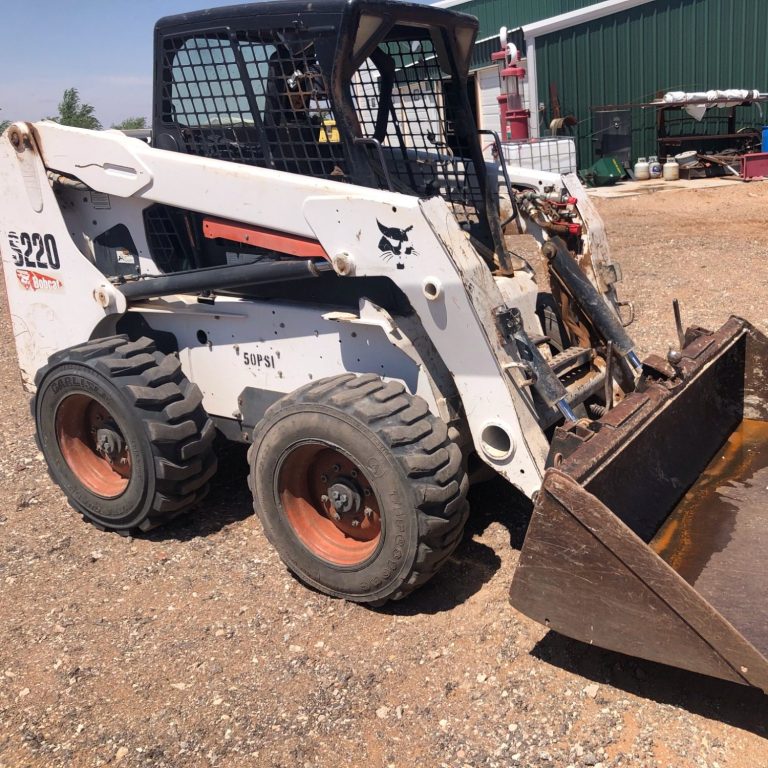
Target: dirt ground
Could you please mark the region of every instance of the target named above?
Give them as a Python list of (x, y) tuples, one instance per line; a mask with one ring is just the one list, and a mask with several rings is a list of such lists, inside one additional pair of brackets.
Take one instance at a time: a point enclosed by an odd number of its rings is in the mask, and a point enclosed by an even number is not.
[[(610, 653), (560, 637), (513, 611), (506, 598), (525, 531), (530, 506), (497, 482), (472, 489), (473, 514), (462, 545), (434, 581), (403, 602), (376, 611), (322, 597), (293, 580), (267, 544), (250, 509), (244, 452), (235, 447), (221, 454), (221, 471), (204, 506), (187, 519), (137, 539), (101, 533), (81, 521), (48, 479), (33, 441), (27, 401), (20, 387), (6, 305), (2, 302), (0, 377), (4, 393), (0, 409), (0, 768), (27, 766), (335, 766), (466, 766), (694, 768), (754, 768), (768, 765), (768, 699), (755, 691)], [(675, 338), (670, 301), (679, 297), (686, 321), (714, 327), (736, 312), (767, 328), (768, 243), (766, 239), (767, 183), (703, 191), (687, 191), (597, 202), (625, 275), (621, 295), (635, 302), (638, 320), (631, 330), (643, 350), (665, 351)]]

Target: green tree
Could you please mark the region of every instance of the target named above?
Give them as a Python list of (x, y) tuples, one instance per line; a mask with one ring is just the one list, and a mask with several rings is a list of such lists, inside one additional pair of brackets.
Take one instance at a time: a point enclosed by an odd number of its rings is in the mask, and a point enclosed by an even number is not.
[(59, 114), (51, 119), (64, 125), (95, 130), (100, 130), (102, 126), (94, 114), (95, 108), (91, 105), (81, 102), (79, 93), (76, 88), (70, 88), (65, 90), (61, 101), (58, 106)]
[(144, 117), (128, 117), (120, 122), (111, 126), (112, 129), (126, 130), (147, 129), (147, 119)]

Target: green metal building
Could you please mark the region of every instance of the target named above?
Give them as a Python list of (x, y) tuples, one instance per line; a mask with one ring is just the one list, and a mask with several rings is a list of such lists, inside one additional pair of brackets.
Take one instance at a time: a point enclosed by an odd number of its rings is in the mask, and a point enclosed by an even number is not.
[[(473, 62), (479, 124), (487, 128), (498, 128), (495, 99), (499, 92), (498, 74), (490, 64), (490, 53), (500, 48), (498, 33), (501, 26), (517, 31), (515, 39), (524, 52), (527, 77), (525, 85), (526, 105), (531, 110), (530, 131), (532, 136), (548, 136), (553, 115), (553, 92), (559, 102), (562, 116), (573, 115), (578, 125), (560, 132), (576, 139), (580, 166), (586, 166), (603, 154), (613, 154), (620, 146), (628, 159), (683, 149), (699, 149), (706, 139), (685, 139), (678, 147), (657, 143), (659, 112), (655, 107), (625, 107), (608, 111), (604, 107), (648, 103), (669, 90), (690, 92), (735, 88), (768, 91), (768, 1), (764, 0), (568, 0), (444, 0), (437, 5), (477, 16), (481, 24)], [(729, 123), (730, 109), (710, 109), (700, 123), (679, 108), (663, 112), (667, 135), (705, 135), (739, 133), (768, 123), (758, 105), (737, 108)]]

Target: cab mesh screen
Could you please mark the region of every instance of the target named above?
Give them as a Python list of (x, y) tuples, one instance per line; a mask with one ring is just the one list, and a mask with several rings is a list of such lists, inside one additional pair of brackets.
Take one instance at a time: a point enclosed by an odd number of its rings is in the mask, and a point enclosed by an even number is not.
[[(196, 155), (265, 167), (318, 178), (354, 181), (359, 178), (348, 164), (324, 73), (320, 71), (313, 42), (294, 29), (268, 29), (229, 34), (213, 32), (167, 38), (164, 42), (163, 123), (176, 128), (181, 151)], [(456, 91), (464, 86), (447, 77), (438, 65), (436, 50), (427, 29), (395, 25), (389, 40), (380, 44), (378, 53), (364, 62), (349, 83), (349, 94), (356, 110), (367, 159), (380, 187), (423, 197), (440, 195), (453, 205), (460, 220), (477, 222), (477, 210), (483, 207), (483, 194), (467, 143), (451, 116), (466, 110), (466, 95)], [(371, 138), (380, 142), (381, 150), (370, 142)]]
[[(367, 59), (352, 78), (352, 93), (363, 136), (367, 138), (377, 138), (381, 144), (390, 177), (396, 180), (397, 191), (408, 191), (424, 197), (438, 194), (462, 210), (468, 219), (474, 218), (474, 209), (483, 204), (483, 195), (468, 146), (450, 116), (462, 108), (464, 102), (455, 91), (456, 86), (440, 70), (434, 45), (429, 36), (416, 39), (399, 39), (380, 43), (377, 55)], [(393, 72), (391, 88), (387, 87), (386, 70)], [(383, 113), (386, 113), (386, 132), (382, 132)]]
[(164, 45), (164, 123), (179, 127), (186, 153), (250, 164), (315, 177), (335, 178), (344, 176), (342, 150), (324, 79), (316, 63), (313, 43), (299, 39), (294, 29), (241, 32), (234, 40), (227, 35), (207, 33), (191, 37), (169, 38)]

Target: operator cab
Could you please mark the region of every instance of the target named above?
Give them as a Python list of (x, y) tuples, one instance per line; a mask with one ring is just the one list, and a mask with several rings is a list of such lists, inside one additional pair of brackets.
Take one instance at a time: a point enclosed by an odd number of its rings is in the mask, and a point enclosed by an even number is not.
[(491, 185), (467, 96), (466, 81), (478, 22), (472, 17), (426, 6), (379, 0), (315, 0), (311, 3), (283, 0), (208, 10), (160, 19), (155, 28), (156, 76), (153, 133), (156, 147), (334, 181), (379, 188), (426, 198), (439, 195), (450, 204), (460, 224), (481, 244), (492, 251), (500, 247), (496, 171)]

